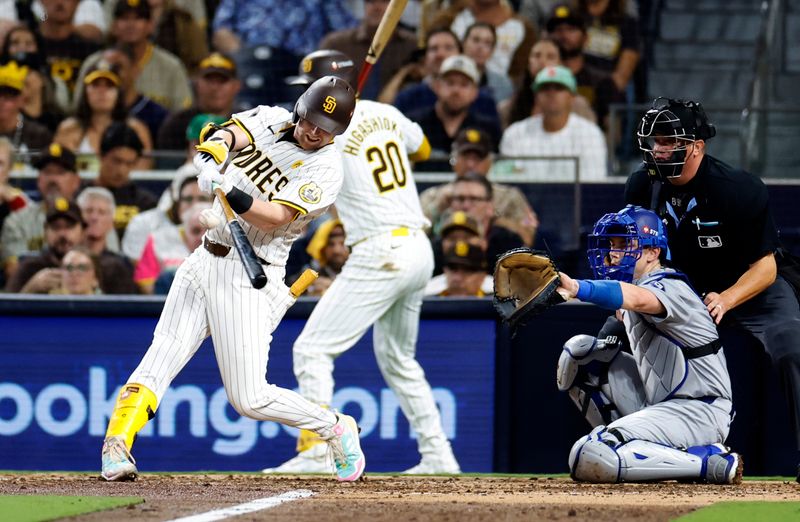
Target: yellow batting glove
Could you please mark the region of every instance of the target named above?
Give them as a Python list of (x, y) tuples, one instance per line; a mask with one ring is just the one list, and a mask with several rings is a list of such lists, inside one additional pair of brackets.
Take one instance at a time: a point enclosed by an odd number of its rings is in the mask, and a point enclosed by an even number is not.
[(223, 138), (215, 136), (196, 146), (196, 149), (201, 155), (206, 154), (218, 165), (224, 164), (227, 159), (229, 151), (228, 147)]

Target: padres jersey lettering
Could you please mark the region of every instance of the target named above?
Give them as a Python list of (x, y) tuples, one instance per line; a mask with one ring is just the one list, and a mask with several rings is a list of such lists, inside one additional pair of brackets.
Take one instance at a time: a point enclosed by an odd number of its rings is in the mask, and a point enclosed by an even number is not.
[[(334, 145), (328, 145), (316, 151), (305, 151), (285, 135), (292, 130), (290, 113), (283, 108), (262, 106), (255, 109), (234, 115), (232, 120), (253, 138), (253, 144), (241, 150), (226, 169), (225, 176), (230, 176), (237, 187), (256, 199), (280, 203), (298, 211), (297, 219), (277, 229), (266, 232), (241, 219), (242, 226), (257, 255), (269, 263), (284, 266), (286, 261), (291, 243), (304, 231), (309, 222), (326, 211), (336, 198), (342, 185), (341, 162), (340, 156)], [(207, 232), (210, 240), (227, 245), (233, 245), (228, 228), (217, 228)], [(219, 202), (215, 200), (214, 208), (221, 213)]]

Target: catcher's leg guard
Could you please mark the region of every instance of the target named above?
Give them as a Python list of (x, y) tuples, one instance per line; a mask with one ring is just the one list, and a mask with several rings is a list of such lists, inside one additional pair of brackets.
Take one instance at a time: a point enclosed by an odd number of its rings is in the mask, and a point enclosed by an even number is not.
[(602, 483), (652, 481), (665, 480), (686, 480), (725, 484), (736, 483), (741, 480), (742, 462), (740, 456), (734, 453), (728, 453), (726, 448), (720, 445), (694, 447), (687, 451), (643, 440), (622, 441), (622, 437), (600, 425), (588, 435), (578, 440), (571, 450), (569, 458), (570, 471), (573, 480)]
[(143, 385), (134, 383), (128, 383), (121, 389), (106, 432), (106, 438), (115, 437), (123, 437), (128, 451), (132, 446), (135, 436), (154, 415), (157, 408), (157, 400), (155, 394)]

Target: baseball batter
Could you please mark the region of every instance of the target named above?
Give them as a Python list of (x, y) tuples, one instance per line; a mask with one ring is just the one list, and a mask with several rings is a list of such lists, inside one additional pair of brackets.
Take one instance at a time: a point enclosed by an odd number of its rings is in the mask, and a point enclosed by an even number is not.
[[(152, 418), (168, 386), (210, 333), (222, 379), (231, 405), (242, 415), (259, 420), (269, 420), (312, 431), (330, 447), (339, 481), (357, 480), (364, 471), (365, 461), (358, 438), (358, 430), (354, 418), (326, 410), (293, 392), (267, 383), (265, 375), (272, 333), (293, 300), (283, 282), (285, 262), (291, 245), (309, 222), (333, 204), (342, 184), (341, 158), (332, 144), (333, 137), (346, 129), (355, 105), (355, 93), (346, 81), (326, 76), (313, 83), (296, 102), (293, 113), (277, 107), (263, 106), (233, 116), (225, 126), (210, 124), (202, 135), (195, 161), (201, 190), (211, 192), (213, 183), (222, 187), (233, 210), (240, 216), (245, 233), (263, 264), (269, 283), (259, 291), (252, 287), (226, 228), (209, 229), (202, 243), (178, 269), (147, 353), (121, 390), (108, 427), (102, 453), (102, 477), (109, 481), (135, 478), (137, 471), (130, 450), (136, 433)], [(220, 174), (231, 151), (239, 152), (226, 167), (224, 175)]]
[(618, 213), (606, 215), (597, 222), (589, 239), (588, 259), (597, 280), (575, 280), (562, 273), (560, 292), (566, 298), (576, 298), (619, 312), (633, 355), (620, 351), (618, 340), (613, 335), (600, 340), (587, 335), (576, 335), (566, 343), (558, 364), (557, 379), (559, 389), (568, 392), (594, 429), (575, 443), (569, 455), (570, 473), (575, 480), (595, 482), (646, 481), (675, 479), (727, 484), (741, 482), (742, 458), (722, 444), (727, 437), (732, 416), (731, 386), (724, 355), (713, 320), (683, 274), (662, 266), (668, 250), (663, 224), (654, 212), (629, 205)]
[[(373, 343), (377, 362), (384, 379), (397, 396), (402, 410), (416, 432), (421, 462), (407, 472), (416, 473), (459, 473), (460, 469), (442, 428), (440, 416), (429, 384), (415, 356), (415, 351), (423, 292), (433, 270), (433, 255), (429, 241), (422, 229), (429, 224), (422, 212), (408, 156), (424, 160), (431, 151), (422, 130), (392, 106), (359, 99), (350, 127), (335, 141), (344, 161), (345, 178), (336, 206), (351, 254), (342, 271), (319, 301), (294, 346), (294, 368), (301, 394), (312, 402), (330, 405), (334, 390), (333, 371), (335, 358), (350, 349), (373, 324)], [(311, 81), (320, 75), (331, 74), (346, 78), (353, 72), (353, 62), (341, 52), (324, 50), (311, 53), (301, 63), (301, 81)], [(279, 467), (264, 472), (320, 472), (326, 469), (324, 445), (320, 438), (302, 431), (298, 446), (299, 455)]]

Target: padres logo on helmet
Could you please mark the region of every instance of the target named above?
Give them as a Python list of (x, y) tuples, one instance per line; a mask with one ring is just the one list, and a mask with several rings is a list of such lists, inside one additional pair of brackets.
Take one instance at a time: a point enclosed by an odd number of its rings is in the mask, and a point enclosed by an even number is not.
[(327, 96), (324, 101), (323, 105), (323, 109), (326, 113), (331, 114), (334, 112), (337, 103), (335, 98), (332, 96)]

